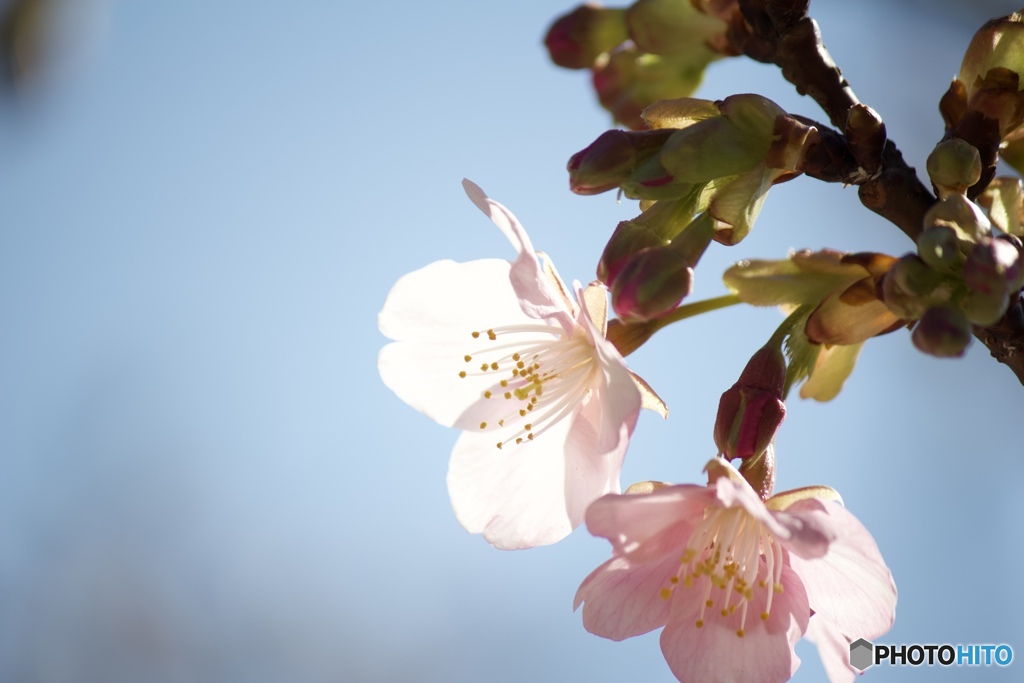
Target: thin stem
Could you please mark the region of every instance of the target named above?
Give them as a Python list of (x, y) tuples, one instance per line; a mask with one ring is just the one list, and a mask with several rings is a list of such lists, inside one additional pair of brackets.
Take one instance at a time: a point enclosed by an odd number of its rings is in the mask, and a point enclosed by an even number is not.
[(736, 294), (729, 294), (680, 306), (671, 313), (650, 323), (653, 327), (652, 333), (670, 324), (701, 314), (743, 303)]
[(622, 356), (627, 356), (645, 343), (655, 332), (672, 323), (704, 313), (724, 308), (742, 303), (738, 296), (731, 294), (695, 302), (681, 306), (663, 318), (640, 323), (626, 323), (617, 318), (609, 321), (607, 331), (607, 337), (616, 347)]

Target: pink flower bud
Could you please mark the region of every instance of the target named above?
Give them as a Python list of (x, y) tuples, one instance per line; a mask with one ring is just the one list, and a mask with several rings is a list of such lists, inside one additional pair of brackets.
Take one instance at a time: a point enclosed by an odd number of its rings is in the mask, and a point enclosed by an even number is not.
[(675, 131), (667, 130), (639, 131), (609, 130), (601, 135), (591, 144), (571, 157), (567, 166), (570, 178), (570, 188), (574, 193), (584, 195), (598, 194), (618, 187), (636, 168), (643, 161), (656, 155), (665, 141)]
[(559, 66), (571, 69), (583, 69), (590, 68), (600, 55), (611, 50), (628, 38), (625, 20), (625, 10), (619, 9), (603, 8), (596, 4), (585, 4), (577, 7), (573, 11), (558, 18), (550, 27), (544, 41), (552, 61)]
[(643, 322), (663, 316), (675, 309), (692, 288), (693, 271), (688, 261), (670, 247), (655, 247), (641, 250), (626, 259), (610, 284), (613, 307), (619, 317), (626, 322)]
[(756, 352), (748, 362), (737, 382), (728, 390), (722, 394), (714, 430), (714, 438), (719, 451), (729, 459), (741, 458), (745, 460), (762, 454), (772, 441), (785, 416), (785, 405), (783, 399), (786, 371), (785, 359), (779, 349), (772, 346), (765, 346)]

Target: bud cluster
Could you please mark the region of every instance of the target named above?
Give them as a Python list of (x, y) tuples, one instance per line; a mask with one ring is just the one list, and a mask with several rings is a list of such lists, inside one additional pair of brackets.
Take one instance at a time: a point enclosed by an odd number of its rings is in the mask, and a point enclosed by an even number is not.
[(724, 54), (731, 54), (725, 42), (726, 22), (684, 0), (639, 0), (627, 8), (606, 8), (594, 3), (587, 3), (556, 19), (549, 29), (544, 41), (551, 59), (556, 65), (571, 69), (590, 69), (595, 90), (601, 103), (619, 123), (637, 131), (647, 127), (641, 115), (647, 106), (659, 100), (686, 97), (692, 94), (700, 84), (706, 66)]
[(643, 112), (651, 130), (635, 131), (609, 130), (568, 160), (570, 188), (578, 194), (596, 194), (617, 188), (628, 197), (643, 200), (644, 212), (634, 219), (620, 223), (606, 246), (598, 267), (598, 277), (610, 287), (616, 312), (627, 321), (649, 320), (670, 313), (692, 289), (692, 270), (712, 239), (727, 245), (735, 244), (749, 233), (771, 185), (797, 176), (808, 146), (816, 143), (815, 129), (793, 120), (773, 102), (758, 95), (735, 95), (719, 102), (690, 98), (656, 102)]
[[(940, 110), (945, 121), (948, 139), (967, 141), (980, 152), (980, 172), (973, 195), (982, 190), (994, 176), (998, 153), (1009, 164), (1019, 171), (1024, 171), (1024, 82), (1024, 14), (1019, 12), (987, 22), (975, 35), (965, 54), (959, 74), (940, 101)], [(965, 158), (962, 163), (971, 163)]]
[[(1005, 232), (995, 233), (990, 219), (979, 206), (951, 188), (965, 183), (946, 184), (946, 195), (926, 213), (924, 229), (917, 240), (918, 254), (906, 254), (896, 262), (881, 281), (880, 294), (888, 308), (903, 319), (917, 320), (912, 337), (914, 343), (922, 352), (941, 357), (961, 356), (972, 338), (972, 325), (988, 326), (996, 324), (1019, 298), (1024, 281), (1024, 263), (1021, 240), (1008, 230), (1019, 231), (1023, 212), (1020, 181), (1000, 183), (983, 195), (997, 224)], [(932, 175), (937, 187), (941, 183)], [(949, 173), (943, 180), (954, 178)]]

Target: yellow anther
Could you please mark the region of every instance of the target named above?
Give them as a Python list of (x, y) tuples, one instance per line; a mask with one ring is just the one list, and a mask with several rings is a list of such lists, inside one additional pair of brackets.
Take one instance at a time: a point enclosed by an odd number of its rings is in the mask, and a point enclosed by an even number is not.
[(497, 448), (500, 449), (504, 448), (503, 447), (503, 443), (502, 442), (498, 442), (497, 444)]
[(461, 378), (465, 378), (467, 375), (468, 374), (464, 371), (460, 371), (459, 373), (459, 377)]
[(519, 375), (519, 370), (514, 368), (512, 374), (514, 378), (515, 377)]
[(527, 405), (527, 409), (528, 411), (532, 411), (534, 407), (534, 404), (532, 403)]
[(720, 613), (722, 617), (726, 617), (729, 615), (729, 611), (726, 609), (722, 609), (720, 612)]
[(743, 629), (741, 628), (736, 631), (736, 635), (741, 638), (744, 637), (745, 633)]
[(521, 409), (519, 412), (520, 416), (525, 416), (527, 412), (525, 409)]
[(504, 426), (504, 419), (502, 419), (498, 421), (499, 426)]
[(517, 444), (521, 444), (523, 440), (522, 438), (517, 438), (516, 441)]
[(501, 380), (500, 382), (500, 386), (505, 387), (509, 386), (508, 385), (508, 381), (506, 380)]
[(769, 613), (767, 612), (762, 612), (760, 616), (760, 617), (763, 621), (767, 621), (769, 618)]
[(475, 338), (479, 338), (481, 332), (475, 331), (473, 332), (472, 333), (472, 337)]
[(512, 355), (512, 359), (515, 361), (519, 361), (521, 357), (519, 353), (517, 352)]
[(680, 561), (683, 563), (688, 563), (693, 560), (696, 555), (696, 551), (688, 547), (684, 552), (682, 556)]
[(525, 367), (525, 363), (522, 361), (520, 361), (516, 363), (517, 367), (517, 368), (521, 370), (522, 369)]
[(491, 398), (492, 394), (489, 390), (488, 390), (483, 393), (484, 398), (488, 399)]
[(679, 580), (678, 576), (673, 576), (670, 578), (670, 582), (673, 584), (678, 584)]
[(512, 396), (511, 392), (505, 392), (504, 394), (504, 398), (507, 399), (511, 399), (512, 397)]
[(773, 583), (773, 590), (776, 594), (780, 594), (784, 592), (783, 584), (779, 583), (775, 583), (774, 585)]
[(660, 592), (660, 595), (662, 599), (667, 600), (671, 597), (671, 589), (667, 588), (662, 588)]
[(488, 364), (485, 363), (481, 365), (481, 371), (487, 371), (489, 367)]
[(529, 433), (528, 435), (528, 439), (531, 440), (535, 439), (534, 438), (534, 434), (533, 433)]
[(480, 429), (484, 429), (487, 427), (487, 423), (485, 422), (481, 422), (480, 425)]
[(467, 354), (467, 355), (464, 356), (464, 361), (467, 362), (471, 362), (472, 360), (472, 356)]
[(705, 622), (701, 619), (697, 619), (695, 623), (696, 628), (702, 628)]
[(532, 425), (531, 423), (527, 423), (524, 428), (524, 430), (528, 431), (532, 429)]
[(496, 336), (493, 330), (489, 329), (487, 332), (488, 338), (491, 340), (495, 340)]
[(705, 603), (706, 607), (713, 607), (714, 605), (714, 601), (710, 599), (707, 599)]
[(498, 370), (499, 368), (499, 366), (497, 362), (492, 362), (490, 366), (492, 370)]

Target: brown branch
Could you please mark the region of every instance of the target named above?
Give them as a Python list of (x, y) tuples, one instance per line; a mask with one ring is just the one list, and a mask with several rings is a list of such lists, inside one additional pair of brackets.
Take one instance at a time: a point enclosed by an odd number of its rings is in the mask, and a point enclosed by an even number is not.
[[(738, 0), (739, 11), (730, 28), (729, 37), (737, 49), (753, 59), (778, 66), (786, 79), (794, 85), (799, 93), (812, 97), (828, 116), (833, 125), (849, 134), (852, 110), (859, 105), (859, 100), (824, 46), (818, 24), (806, 14), (810, 0)], [(886, 141), (881, 156), (881, 169), (859, 181), (859, 197), (863, 205), (894, 224), (915, 242), (922, 229), (925, 213), (937, 199), (919, 179), (914, 169), (905, 162), (900, 151), (892, 141)], [(1002, 321), (990, 327), (975, 327), (974, 334), (998, 361), (1009, 367), (1024, 385), (1024, 311), (1018, 298)]]

